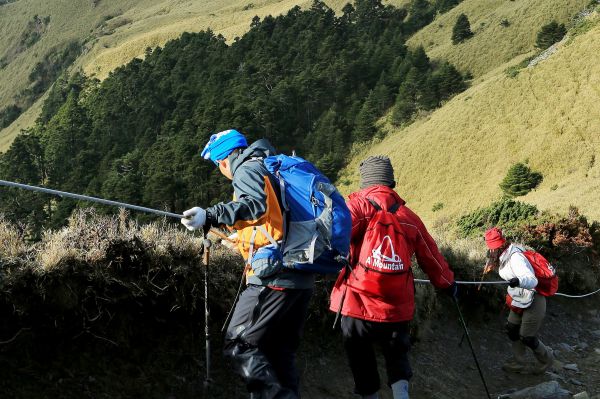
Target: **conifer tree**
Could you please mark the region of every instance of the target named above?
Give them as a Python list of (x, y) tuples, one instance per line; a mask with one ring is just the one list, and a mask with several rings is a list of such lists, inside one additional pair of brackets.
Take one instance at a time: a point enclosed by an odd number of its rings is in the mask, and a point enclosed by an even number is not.
[(439, 13), (444, 13), (450, 10), (460, 3), (460, 0), (436, 0), (434, 4), (434, 5), (436, 9)]
[(505, 177), (500, 184), (500, 187), (506, 196), (513, 197), (521, 196), (526, 194), (536, 187), (542, 182), (543, 178), (541, 173), (532, 171), (529, 166), (523, 163), (516, 163), (510, 167)]
[(457, 44), (462, 42), (468, 39), (473, 36), (468, 18), (465, 14), (460, 14), (453, 28), (452, 37), (452, 43), (456, 45)]
[(548, 24), (543, 26), (540, 30), (537, 35), (536, 42), (536, 47), (537, 47), (543, 50), (546, 49), (555, 43), (560, 41), (566, 34), (567, 30), (564, 24), (559, 24), (555, 21), (553, 21)]
[[(44, 167), (43, 150), (38, 137), (30, 132), (26, 132), (17, 136), (10, 148), (0, 159), (0, 179), (35, 185), (39, 185), (42, 181), (45, 172)], [(15, 189), (8, 189), (4, 187), (0, 190), (0, 213), (12, 221), (29, 227), (28, 232), (30, 238), (36, 239), (40, 237), (43, 222), (46, 218), (48, 198), (36, 193)]]
[(411, 0), (408, 7), (409, 14), (407, 22), (407, 32), (415, 32), (424, 26), (428, 24), (434, 19), (435, 15), (435, 8), (426, 0)]
[(0, 130), (8, 126), (21, 115), (22, 109), (16, 105), (13, 104), (1, 110), (0, 111)]
[(360, 110), (356, 118), (354, 131), (353, 132), (353, 138), (358, 142), (366, 141), (372, 138), (375, 134), (376, 130), (375, 123), (377, 119), (377, 108), (375, 96), (372, 89)]

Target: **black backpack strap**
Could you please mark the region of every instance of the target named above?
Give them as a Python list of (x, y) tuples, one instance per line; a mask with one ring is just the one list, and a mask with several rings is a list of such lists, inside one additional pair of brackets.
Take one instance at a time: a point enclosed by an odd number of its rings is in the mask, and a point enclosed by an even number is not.
[(373, 199), (369, 198), (367, 198), (367, 199), (371, 204), (377, 211), (381, 211), (382, 209)]
[[(369, 198), (366, 198), (377, 211), (381, 211), (383, 210), (381, 206), (376, 203), (373, 199)], [(395, 213), (400, 207), (401, 205), (400, 203), (396, 203), (392, 205), (387, 211), (391, 213)]]

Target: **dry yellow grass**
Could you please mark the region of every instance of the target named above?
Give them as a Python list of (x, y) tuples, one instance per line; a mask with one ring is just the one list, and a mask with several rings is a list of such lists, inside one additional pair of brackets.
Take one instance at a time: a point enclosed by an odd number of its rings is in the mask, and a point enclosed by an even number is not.
[[(69, 220), (68, 226), (56, 231), (49, 230), (45, 232), (43, 239), (36, 249), (34, 260), (43, 270), (49, 270), (56, 267), (74, 260), (91, 264), (100, 262), (108, 256), (107, 249), (116, 242), (138, 240), (154, 258), (167, 257), (174, 253), (192, 258), (198, 255), (201, 249), (201, 241), (182, 229), (164, 222), (149, 223), (141, 226), (136, 222), (128, 218), (128, 211), (121, 210), (119, 216), (107, 217), (101, 217), (91, 207), (74, 213)], [(0, 219), (0, 236), (3, 236), (3, 223)], [(4, 252), (0, 246), (0, 256)], [(8, 224), (6, 230), (10, 231)]]
[[(470, 71), (476, 78), (522, 54), (530, 53), (534, 48), (537, 33), (542, 26), (553, 20), (568, 24), (572, 17), (588, 4), (590, 0), (538, 0), (518, 1), (496, 0), (465, 0), (454, 9), (440, 16), (428, 26), (413, 36), (409, 41), (409, 46), (423, 45), (430, 57), (447, 59), (463, 71)], [(470, 21), (472, 30), (475, 34), (472, 38), (458, 45), (453, 45), (451, 41), (452, 29), (460, 13), (466, 14)], [(504, 28), (500, 23), (505, 19), (511, 24)]]
[[(499, 183), (510, 166), (516, 162), (528, 160), (532, 168), (543, 173), (545, 179), (539, 188), (522, 199), (544, 209), (565, 212), (570, 204), (578, 206), (582, 212), (596, 220), (600, 220), (600, 75), (600, 26), (595, 15), (596, 26), (560, 47), (557, 53), (534, 68), (524, 70), (515, 78), (510, 78), (499, 68), (498, 73), (457, 96), (440, 109), (403, 130), (394, 129), (385, 123), (390, 132), (387, 138), (356, 154), (340, 179), (346, 192), (356, 189), (358, 184), (357, 165), (365, 156), (373, 154), (388, 154), (392, 160), (399, 182), (397, 190), (428, 222), (463, 214), (477, 207), (486, 205), (500, 196)], [(444, 204), (443, 209), (434, 213), (431, 206), (440, 201)]]
[(28, 249), (22, 234), (17, 231), (14, 225), (9, 224), (0, 214), (0, 259), (10, 261), (24, 255)]

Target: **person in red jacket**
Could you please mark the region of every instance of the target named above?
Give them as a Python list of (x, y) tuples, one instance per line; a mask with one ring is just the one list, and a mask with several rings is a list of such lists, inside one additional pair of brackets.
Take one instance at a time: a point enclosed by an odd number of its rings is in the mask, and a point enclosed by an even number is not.
[(411, 267), (411, 261), (413, 254), (436, 288), (443, 289), (452, 296), (456, 296), (457, 288), (452, 271), (419, 217), (406, 206), (404, 201), (393, 189), (395, 185), (393, 169), (388, 157), (384, 156), (367, 157), (360, 165), (361, 190), (350, 195), (348, 203), (352, 218), (350, 270), (343, 270), (335, 284), (331, 297), (330, 311), (341, 313), (341, 327), (346, 351), (355, 383), (355, 392), (364, 398), (377, 399), (380, 383), (373, 344), (380, 344), (386, 363), (388, 383), (392, 390), (394, 399), (408, 399), (408, 382), (412, 375), (408, 354), (410, 343), (408, 322), (413, 319), (415, 309), (414, 292), (414, 279)]

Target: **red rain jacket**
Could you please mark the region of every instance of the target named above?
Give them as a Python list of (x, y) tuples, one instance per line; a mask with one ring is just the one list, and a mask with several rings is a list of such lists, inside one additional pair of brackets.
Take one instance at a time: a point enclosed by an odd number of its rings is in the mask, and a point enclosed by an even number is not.
[[(415, 304), (414, 299), (414, 279), (411, 267), (411, 258), (414, 253), (419, 265), (426, 273), (436, 288), (448, 288), (454, 280), (454, 275), (420, 218), (404, 205), (405, 201), (391, 188), (381, 185), (372, 186), (350, 195), (348, 204), (352, 217), (351, 250), (351, 268), (363, 268), (357, 263), (364, 235), (370, 220), (377, 211), (367, 198), (373, 199), (384, 211), (396, 203), (401, 205), (395, 214), (399, 219), (404, 238), (400, 241), (405, 247), (395, 252), (405, 254), (402, 262), (408, 266), (409, 271), (398, 275), (391, 275), (383, 281), (390, 285), (385, 288), (385, 292), (396, 289), (400, 292), (393, 300), (362, 291), (359, 273), (346, 273), (343, 269), (336, 282), (331, 295), (330, 311), (337, 312), (342, 302), (341, 314), (360, 319), (379, 322), (398, 322), (411, 320), (414, 315)], [(360, 273), (361, 277), (369, 274)]]

